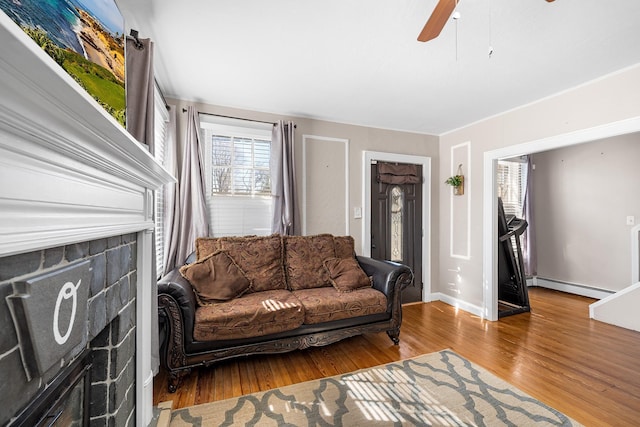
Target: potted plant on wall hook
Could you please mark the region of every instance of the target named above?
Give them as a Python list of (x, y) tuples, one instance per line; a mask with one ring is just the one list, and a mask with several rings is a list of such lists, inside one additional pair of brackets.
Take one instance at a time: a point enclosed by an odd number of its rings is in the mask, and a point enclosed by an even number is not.
[(444, 182), (447, 184), (452, 186), (454, 195), (464, 195), (464, 176), (462, 173), (462, 164), (460, 164), (457, 169), (456, 175), (450, 177)]

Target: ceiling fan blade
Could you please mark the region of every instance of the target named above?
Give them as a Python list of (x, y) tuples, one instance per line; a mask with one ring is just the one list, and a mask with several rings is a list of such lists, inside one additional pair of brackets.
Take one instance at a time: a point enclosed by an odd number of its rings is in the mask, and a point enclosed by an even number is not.
[(427, 22), (418, 37), (417, 41), (425, 42), (434, 39), (439, 35), (452, 13), (456, 6), (456, 0), (439, 0), (439, 1)]

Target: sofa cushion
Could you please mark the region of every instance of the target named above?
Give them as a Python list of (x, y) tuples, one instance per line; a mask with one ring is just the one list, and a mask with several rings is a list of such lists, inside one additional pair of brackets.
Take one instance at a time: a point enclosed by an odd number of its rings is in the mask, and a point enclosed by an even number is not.
[(386, 297), (383, 293), (372, 288), (363, 288), (347, 293), (338, 292), (334, 287), (325, 287), (324, 288), (308, 289), (293, 291), (293, 293), (304, 306), (304, 324), (313, 324), (386, 312), (387, 307), (387, 302)]
[(291, 292), (284, 290), (272, 290), (262, 292), (250, 293), (238, 298), (222, 303), (197, 308), (195, 316), (194, 339), (198, 341), (208, 341), (249, 338), (277, 333), (298, 328), (304, 322), (304, 310), (300, 302)]
[(249, 238), (254, 238), (258, 236), (254, 235), (248, 235), (246, 236), (234, 236), (212, 237), (202, 237), (196, 238), (196, 259), (199, 260), (206, 257), (215, 252), (222, 249), (222, 240), (236, 240), (240, 241)]
[(325, 259), (335, 257), (335, 251), (334, 247), (333, 236), (329, 234), (311, 236), (283, 236), (285, 252), (285, 268), (289, 289), (294, 290), (331, 286), (328, 274), (323, 264)]
[(329, 275), (331, 284), (340, 292), (350, 292), (361, 288), (372, 287), (372, 282), (370, 277), (363, 271), (355, 258), (329, 258), (324, 261), (324, 265)]
[(229, 253), (229, 254), (252, 282), (252, 292), (257, 292), (269, 290), (286, 289), (286, 285), (283, 262), (282, 236), (275, 234), (270, 236), (250, 237), (225, 237), (220, 239), (221, 248)]
[(352, 236), (334, 236), (333, 241), (334, 239), (335, 255), (338, 258), (355, 258), (355, 247), (354, 240)]
[(201, 260), (217, 251), (221, 249), (221, 238), (205, 237), (198, 237), (195, 242), (196, 254), (196, 260)]
[(200, 305), (206, 305), (229, 300), (240, 296), (246, 292), (251, 288), (251, 283), (244, 273), (227, 253), (223, 251), (217, 251), (201, 260), (191, 264), (180, 267), (180, 274), (189, 281), (193, 288), (197, 300)]

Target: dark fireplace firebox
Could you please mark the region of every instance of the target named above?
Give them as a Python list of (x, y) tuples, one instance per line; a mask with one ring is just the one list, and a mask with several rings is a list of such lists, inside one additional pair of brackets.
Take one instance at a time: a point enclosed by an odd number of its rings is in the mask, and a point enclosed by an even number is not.
[(85, 427), (89, 425), (89, 404), (90, 400), (92, 359), (90, 350), (85, 350), (85, 352), (53, 380), (50, 386), (39, 395), (34, 398), (33, 402), (20, 413), (12, 425), (24, 427), (43, 426)]

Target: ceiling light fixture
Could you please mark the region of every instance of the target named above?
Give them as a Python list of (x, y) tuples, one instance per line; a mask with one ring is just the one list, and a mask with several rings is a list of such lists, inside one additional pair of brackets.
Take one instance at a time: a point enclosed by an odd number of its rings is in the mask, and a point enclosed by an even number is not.
[(488, 45), (489, 43), (488, 52), (488, 56), (490, 60), (494, 51), (492, 44), (492, 15), (491, 0), (487, 0), (488, 10)]

